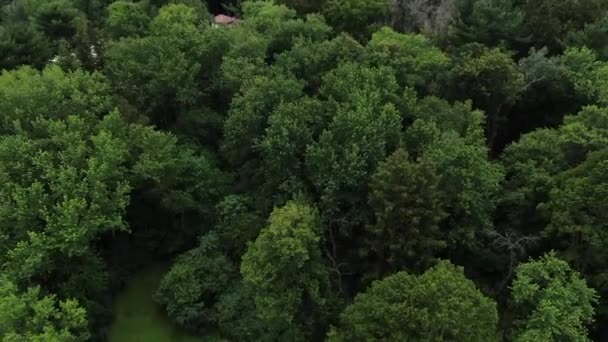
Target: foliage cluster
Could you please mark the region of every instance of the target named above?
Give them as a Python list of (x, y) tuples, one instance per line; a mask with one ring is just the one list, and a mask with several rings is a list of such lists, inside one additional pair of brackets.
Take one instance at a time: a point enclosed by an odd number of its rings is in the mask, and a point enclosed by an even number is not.
[[(112, 315), (109, 303), (131, 271), (151, 262), (174, 261), (153, 297), (174, 323), (194, 334), (237, 341), (429, 341), (580, 341), (605, 339), (608, 322), (608, 181), (608, 2), (600, 0), (335, 0), (228, 1), (170, 0), (0, 0), (0, 309), (0, 340), (59, 341), (103, 340)], [(238, 23), (227, 27), (213, 22), (213, 14), (238, 15)]]

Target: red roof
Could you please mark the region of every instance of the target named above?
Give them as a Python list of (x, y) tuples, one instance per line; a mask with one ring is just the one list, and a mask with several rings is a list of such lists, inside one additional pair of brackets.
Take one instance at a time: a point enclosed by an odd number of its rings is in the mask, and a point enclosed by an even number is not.
[(214, 16), (214, 21), (217, 25), (218, 24), (228, 25), (237, 23), (239, 20), (240, 19), (222, 14), (221, 14)]

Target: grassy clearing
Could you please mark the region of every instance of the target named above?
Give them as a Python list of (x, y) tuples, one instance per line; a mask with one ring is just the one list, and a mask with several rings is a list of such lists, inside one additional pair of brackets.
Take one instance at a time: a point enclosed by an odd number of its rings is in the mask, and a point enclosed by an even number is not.
[(156, 305), (152, 297), (162, 277), (169, 268), (164, 264), (157, 264), (149, 267), (134, 275), (125, 288), (117, 297), (114, 304), (115, 320), (110, 329), (109, 342), (190, 342), (209, 341), (209, 338), (191, 336), (171, 323), (163, 312)]

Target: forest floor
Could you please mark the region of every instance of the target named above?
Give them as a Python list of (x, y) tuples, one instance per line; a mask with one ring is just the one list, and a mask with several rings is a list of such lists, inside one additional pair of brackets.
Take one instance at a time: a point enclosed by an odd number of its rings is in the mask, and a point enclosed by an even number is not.
[(209, 340), (202, 337), (195, 337), (185, 332), (171, 323), (165, 314), (154, 302), (153, 296), (163, 275), (168, 271), (169, 265), (165, 263), (150, 265), (134, 275), (123, 290), (115, 299), (114, 306), (115, 320), (110, 329), (109, 342), (196, 342)]

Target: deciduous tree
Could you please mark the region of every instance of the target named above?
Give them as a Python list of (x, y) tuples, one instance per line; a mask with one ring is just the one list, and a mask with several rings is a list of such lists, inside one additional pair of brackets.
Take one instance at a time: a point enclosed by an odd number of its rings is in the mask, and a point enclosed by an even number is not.
[(328, 0), (324, 5), (322, 12), (332, 26), (338, 30), (347, 32), (356, 37), (363, 38), (367, 37), (370, 33), (369, 26), (377, 22), (380, 22), (387, 10), (388, 4), (388, 0)]
[(224, 293), (231, 282), (237, 279), (237, 269), (223, 253), (221, 243), (217, 235), (213, 232), (202, 236), (197, 247), (179, 256), (169, 272), (163, 277), (155, 296), (156, 301), (167, 310), (169, 317), (181, 326), (192, 331), (201, 332), (214, 327), (219, 322), (218, 311), (216, 306), (220, 296)]
[(243, 258), (240, 270), (246, 283), (253, 287), (257, 315), (263, 322), (267, 334), (264, 338), (295, 341), (305, 340), (322, 330), (325, 322), (319, 319), (323, 314), (328, 283), (328, 277), (321, 254), (319, 221), (314, 210), (307, 205), (290, 202), (283, 207), (275, 209), (270, 216), (268, 226), (262, 230), (259, 237), (249, 247)]
[(59, 300), (53, 295), (44, 295), (38, 287), (30, 287), (24, 292), (20, 292), (16, 286), (3, 276), (0, 280), (0, 337), (4, 341), (31, 341), (35, 342), (52, 341), (62, 342), (87, 340), (91, 337), (88, 330), (86, 312), (74, 299)]
[(402, 87), (409, 86), (428, 91), (437, 91), (438, 87), (436, 83), (442, 74), (446, 72), (449, 64), (449, 59), (440, 49), (434, 46), (428, 38), (420, 34), (404, 34), (396, 32), (389, 28), (384, 27), (373, 34), (371, 39), (367, 44), (365, 48), (366, 52), (366, 61), (374, 66), (391, 66), (398, 82)]
[(474, 105), (486, 112), (486, 129), (487, 143), (491, 150), (495, 148), (500, 129), (504, 123), (506, 110), (516, 101), (524, 87), (524, 77), (511, 57), (506, 53), (497, 48), (491, 49), (479, 44), (472, 44), (464, 47), (457, 56), (455, 65), (452, 70), (454, 82), (461, 93), (458, 97), (465, 99), (472, 99)]
[(412, 275), (405, 272), (400, 272), (374, 282), (368, 290), (357, 295), (353, 303), (345, 309), (341, 316), (340, 325), (332, 330), (329, 336), (329, 341), (376, 340), (395, 340), (406, 341), (413, 340), (492, 341), (497, 340), (497, 329), (498, 317), (495, 303), (480, 292), (473, 283), (465, 277), (462, 268), (443, 261), (420, 276)]
[(594, 307), (597, 301), (596, 291), (588, 287), (584, 279), (576, 272), (572, 270), (566, 262), (557, 258), (554, 253), (550, 253), (537, 260), (532, 260), (519, 266), (512, 287), (513, 302), (516, 318), (513, 334), (514, 341), (564, 340), (575, 341), (588, 341), (587, 325), (593, 321)]

